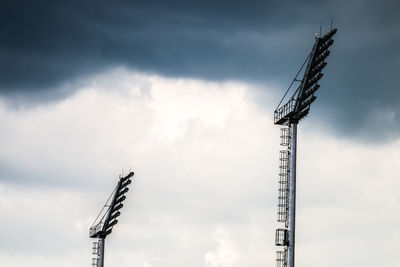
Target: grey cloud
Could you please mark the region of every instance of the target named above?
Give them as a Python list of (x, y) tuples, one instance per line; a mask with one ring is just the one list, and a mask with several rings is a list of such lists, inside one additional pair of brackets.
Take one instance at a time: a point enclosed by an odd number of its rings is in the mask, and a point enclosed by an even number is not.
[[(191, 125), (180, 138), (160, 139), (173, 125), (169, 116), (160, 120), (144, 105), (148, 100), (135, 95), (97, 89), (92, 92), (103, 96), (85, 95), (58, 103), (62, 110), (43, 107), (16, 116), (15, 112), (0, 112), (3, 125), (0, 159), (0, 171), (20, 180), (16, 182), (0, 180), (0, 205), (4, 219), (0, 223), (4, 233), (0, 243), (1, 262), (6, 266), (81, 266), (90, 264), (91, 242), (88, 237), (88, 229), (116, 182), (116, 174), (120, 167), (134, 163), (135, 178), (115, 232), (107, 240), (106, 261), (124, 266), (164, 266), (216, 266), (206, 264), (205, 256), (219, 251), (217, 230), (221, 227), (226, 230), (227, 244), (236, 247), (242, 258), (230, 266), (269, 266), (275, 263), (274, 231), (276, 227), (276, 201), (278, 186), (279, 129), (270, 123), (270, 118), (243, 95), (240, 88), (233, 89), (243, 101), (230, 103), (229, 90), (223, 91), (225, 97), (218, 97), (223, 89), (200, 91), (188, 82), (178, 86), (167, 85), (167, 79), (161, 79), (156, 84), (164, 85), (172, 91), (175, 97), (170, 105), (178, 108), (188, 97), (212, 111), (223, 106), (230, 107), (229, 116), (218, 126), (207, 125), (210, 115), (200, 114), (195, 128), (192, 120), (183, 118), (183, 123)], [(385, 210), (396, 210), (398, 201), (398, 157), (391, 152), (399, 150), (399, 143), (378, 148), (341, 141), (313, 132), (303, 133), (299, 144), (298, 231), (299, 264), (317, 266), (330, 256), (329, 266), (353, 266), (361, 260), (364, 266), (376, 266), (383, 260), (374, 256), (384, 242), (390, 248), (384, 262), (391, 267), (397, 261), (396, 246), (399, 235), (397, 231), (400, 219)], [(115, 75), (116, 87), (131, 82), (130, 75)], [(158, 114), (168, 114), (168, 106), (159, 104)], [(24, 169), (19, 174), (5, 166)], [(118, 110), (107, 110), (109, 101)], [(166, 93), (157, 97), (168, 102)], [(381, 225), (385, 225), (386, 233), (382, 234)], [(42, 118), (54, 113), (56, 117)], [(154, 96), (157, 86), (152, 84)], [(306, 257), (314, 252), (315, 258)], [(152, 125), (161, 127), (153, 131)], [(220, 252), (230, 251), (228, 246)], [(42, 180), (37, 180), (38, 175), (43, 175)], [(50, 184), (49, 179), (59, 180)]]
[(28, 1), (6, 1), (0, 12), (0, 93), (12, 100), (46, 101), (62, 98), (74, 91), (75, 86), (67, 86), (88, 76), (122, 65), (142, 72), (155, 73), (171, 77), (188, 77), (212, 80), (226, 80), (233, 79), (260, 83), (273, 82), (283, 89), (290, 83), (290, 78), (302, 62), (313, 43), (313, 35), (320, 25), (328, 25), (332, 18), (339, 30), (320, 93), (320, 113), (325, 113), (338, 133), (344, 135), (360, 135), (361, 130), (372, 140), (381, 128), (380, 124), (366, 123), (372, 112), (394, 111), (386, 136), (398, 136), (399, 114), (398, 110), (400, 95), (396, 78), (400, 63), (399, 53), (400, 31), (399, 4), (394, 1), (321, 1), (285, 2), (278, 4), (272, 1), (186, 1), (103, 1), (43, 1), (39, 3)]
[(160, 1), (137, 1), (133, 2), (117, 1), (110, 2), (106, 1), (41, 1), (40, 4), (24, 1), (20, 2), (9, 2), (2, 11), (1, 20), (2, 35), (1, 39), (2, 49), (0, 65), (1, 69), (1, 93), (12, 93), (16, 91), (49, 90), (65, 81), (100, 71), (115, 65), (126, 65), (144, 71), (155, 72), (171, 76), (186, 76), (219, 79), (228, 79), (240, 74), (241, 78), (252, 79), (266, 75), (260, 66), (271, 60), (256, 60), (264, 44), (259, 43), (260, 39), (246, 40), (248, 30), (258, 35), (277, 31), (283, 21), (282, 17), (276, 15), (284, 11), (283, 6), (279, 8), (268, 2), (258, 1), (250, 5), (245, 5), (239, 1), (199, 2), (175, 1), (170, 2)]

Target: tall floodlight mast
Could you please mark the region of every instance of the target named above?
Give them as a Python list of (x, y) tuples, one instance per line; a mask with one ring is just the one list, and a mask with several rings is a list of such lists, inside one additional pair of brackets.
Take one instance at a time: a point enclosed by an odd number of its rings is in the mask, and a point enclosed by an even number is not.
[(90, 238), (95, 238), (98, 240), (93, 243), (93, 253), (95, 256), (92, 260), (92, 267), (104, 267), (104, 260), (105, 240), (108, 235), (111, 234), (113, 228), (118, 222), (117, 217), (121, 214), (119, 210), (123, 207), (122, 203), (126, 198), (125, 194), (129, 191), (128, 185), (131, 184), (131, 178), (134, 174), (134, 172), (130, 172), (129, 174), (124, 177), (120, 177), (117, 185), (104, 206), (95, 220), (93, 224), (90, 228), (89, 235)]
[[(332, 29), (322, 37), (317, 35), (311, 52), (289, 87), (274, 113), (274, 124), (285, 126), (281, 130), (281, 145), (286, 148), (280, 151), (279, 193), (278, 198), (278, 222), (284, 223), (284, 227), (276, 229), (275, 246), (282, 246), (283, 250), (277, 252), (277, 267), (294, 267), (295, 257), (295, 223), (296, 201), (296, 156), (297, 134), (297, 125), (301, 119), (308, 115), (311, 105), (316, 99), (315, 93), (320, 87), (318, 81), (324, 76), (321, 72), (327, 64), (325, 60), (331, 52), (327, 49), (334, 43), (333, 37), (338, 29)], [(282, 104), (291, 88), (296, 82), (299, 83), (297, 88), (285, 104)], [(300, 81), (298, 77), (304, 71), (303, 77)], [(305, 70), (302, 69), (306, 66)]]

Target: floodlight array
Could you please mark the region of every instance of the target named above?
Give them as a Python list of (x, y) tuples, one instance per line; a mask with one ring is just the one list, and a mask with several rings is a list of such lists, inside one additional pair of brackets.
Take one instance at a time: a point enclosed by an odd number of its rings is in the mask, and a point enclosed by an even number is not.
[(333, 29), (322, 37), (317, 37), (313, 48), (309, 57), (307, 67), (305, 71), (300, 85), (286, 104), (280, 106), (275, 110), (274, 117), (274, 124), (285, 125), (299, 121), (308, 114), (312, 103), (316, 100), (315, 92), (320, 88), (319, 81), (324, 75), (321, 71), (325, 68), (327, 64), (326, 59), (330, 53), (329, 47), (335, 42), (332, 38), (336, 33), (338, 29)]
[(90, 234), (88, 235), (92, 238), (104, 238), (111, 233), (113, 228), (118, 222), (117, 217), (119, 217), (121, 214), (120, 210), (124, 207), (123, 203), (127, 197), (125, 195), (129, 190), (128, 186), (132, 183), (131, 178), (135, 173), (131, 172), (126, 176), (120, 178), (117, 185), (111, 202), (105, 215), (105, 219), (101, 221), (96, 225), (90, 229)]

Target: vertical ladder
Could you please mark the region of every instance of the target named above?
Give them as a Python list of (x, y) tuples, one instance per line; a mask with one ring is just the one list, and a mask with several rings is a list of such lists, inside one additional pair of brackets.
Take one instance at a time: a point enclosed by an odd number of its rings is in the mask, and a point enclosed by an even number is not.
[(280, 168), (279, 177), (279, 183), (278, 206), (278, 222), (285, 223), (285, 226), (287, 226), (288, 220), (288, 203), (289, 181), (289, 171), (290, 161), (289, 163), (290, 151), (288, 150), (281, 150), (280, 153), (280, 163), (279, 170)]
[(286, 248), (282, 251), (277, 251), (277, 255), (276, 262), (277, 262), (276, 267), (287, 267), (287, 250)]
[(288, 210), (289, 188), (290, 162), (290, 127), (281, 128), (281, 132), (280, 141), (281, 146), (288, 147), (284, 150), (281, 149), (279, 159), (280, 159), (279, 174), (279, 183), (278, 206), (278, 222), (285, 223), (285, 227), (288, 228)]
[(276, 231), (275, 245), (284, 247), (284, 251), (277, 251), (277, 256), (276, 260), (277, 264), (277, 267), (287, 267), (287, 257), (288, 235), (288, 227), (289, 205), (289, 188), (290, 166), (290, 138), (291, 134), (290, 131), (290, 127), (281, 128), (280, 145), (286, 148), (286, 149), (280, 151), (279, 158), (280, 165), (279, 166), (279, 180), (278, 207), (277, 214), (278, 216), (277, 221), (284, 224), (284, 228), (278, 228)]
[(92, 267), (98, 267), (99, 261), (100, 251), (99, 247), (99, 243), (100, 242), (97, 241), (93, 242), (93, 248), (92, 246), (93, 252), (92, 250), (92, 255), (96, 255), (92, 258)]

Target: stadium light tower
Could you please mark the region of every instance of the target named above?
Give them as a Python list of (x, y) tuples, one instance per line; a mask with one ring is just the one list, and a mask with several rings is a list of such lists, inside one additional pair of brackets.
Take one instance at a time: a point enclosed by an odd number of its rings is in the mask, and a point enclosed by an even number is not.
[(90, 228), (89, 237), (99, 239), (93, 243), (93, 253), (95, 256), (92, 260), (92, 267), (104, 267), (104, 260), (105, 240), (108, 235), (111, 234), (113, 228), (118, 222), (117, 217), (121, 214), (119, 210), (123, 207), (123, 202), (126, 198), (125, 194), (129, 191), (128, 185), (131, 184), (131, 178), (134, 174), (134, 172), (130, 172), (129, 174), (124, 177), (120, 177), (116, 187), (106, 202), (106, 203)]
[[(316, 99), (315, 93), (320, 87), (318, 81), (324, 76), (321, 72), (327, 64), (325, 60), (330, 53), (329, 48), (334, 42), (333, 37), (338, 30), (331, 27), (331, 31), (322, 37), (317, 35), (315, 39), (315, 43), (310, 53), (286, 92), (279, 104), (274, 113), (274, 124), (285, 126), (281, 130), (281, 145), (287, 148), (280, 151), (279, 193), (278, 198), (278, 222), (284, 223), (284, 228), (277, 228), (276, 233), (275, 242), (276, 246), (284, 246), (283, 250), (277, 252), (277, 267), (294, 267), (295, 257), (295, 223), (296, 201), (296, 165), (297, 125), (301, 119), (308, 115), (311, 105)], [(297, 88), (285, 104), (281, 105), (295, 82), (299, 83)], [(298, 77), (302, 72), (305, 65), (306, 67), (303, 74), (303, 78), (299, 81)]]

